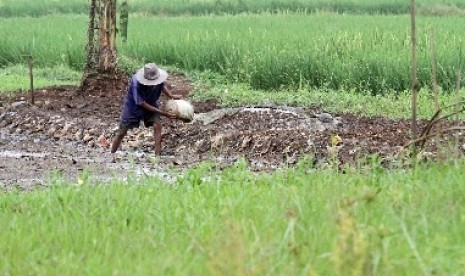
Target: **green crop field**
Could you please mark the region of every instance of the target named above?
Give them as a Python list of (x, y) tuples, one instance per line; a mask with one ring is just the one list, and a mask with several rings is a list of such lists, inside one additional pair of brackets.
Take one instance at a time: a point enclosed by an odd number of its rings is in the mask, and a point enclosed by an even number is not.
[[(230, 14), (245, 13), (254, 13), (287, 11), (300, 12), (304, 11), (309, 12), (318, 12), (357, 13), (407, 13), (409, 9), (409, 1), (401, 0), (294, 0), (182, 0), (159, 0), (155, 1), (147, 0), (130, 0), (128, 3), (132, 12), (147, 13), (163, 15), (176, 15), (221, 14), (226, 13)], [(36, 16), (54, 13), (86, 13), (88, 1), (80, 0), (36, 0), (32, 1), (28, 0), (0, 0), (0, 16)], [(421, 12), (429, 14), (447, 14), (454, 13), (463, 14), (463, 9), (465, 6), (465, 0), (417, 0), (418, 5)]]
[[(254, 89), (273, 90), (284, 88), (312, 87), (322, 89), (368, 91), (373, 94), (383, 94), (408, 90), (410, 86), (410, 40), (409, 19), (408, 15), (317, 15), (289, 14), (269, 15), (256, 15), (180, 17), (154, 17), (134, 16), (130, 18), (128, 43), (118, 43), (121, 56), (140, 61), (152, 61), (186, 70), (208, 70), (224, 74), (229, 80), (247, 83)], [(38, 66), (48, 66), (63, 64), (80, 71), (84, 61), (86, 25), (86, 16), (68, 15), (64, 16), (0, 18), (0, 67), (24, 62), (24, 55), (32, 54)], [(454, 90), (456, 70), (464, 70), (465, 54), (465, 18), (458, 16), (445, 17), (418, 17), (418, 73), (420, 86), (429, 87), (431, 82), (431, 54), (430, 39), (433, 28), (436, 35), (438, 70), (438, 82), (444, 91)]]
[(369, 173), (355, 172), (340, 174), (334, 171), (312, 171), (311, 165), (303, 163), (297, 168), (256, 176), (246, 172), (243, 162), (218, 174), (207, 165), (188, 171), (171, 186), (151, 177), (138, 181), (129, 176), (128, 182), (115, 181), (110, 185), (101, 185), (89, 176), (82, 176), (73, 183), (63, 183), (57, 178), (50, 178), (50, 187), (29, 192), (0, 193), (0, 274), (5, 275), (187, 275), (432, 275), (461, 275), (465, 271), (464, 202), (465, 195), (463, 163), (420, 168), (416, 171), (397, 171), (385, 172), (377, 168)]

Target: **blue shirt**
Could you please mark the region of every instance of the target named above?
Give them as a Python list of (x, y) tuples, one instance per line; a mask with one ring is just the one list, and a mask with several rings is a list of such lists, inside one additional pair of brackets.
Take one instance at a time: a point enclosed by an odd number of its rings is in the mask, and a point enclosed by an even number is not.
[(138, 82), (136, 77), (134, 75), (127, 90), (126, 98), (125, 97), (121, 119), (123, 123), (137, 123), (144, 118), (144, 117), (151, 112), (145, 109), (141, 105), (145, 102), (151, 106), (158, 107), (158, 103), (157, 102), (160, 96), (164, 86), (164, 83), (162, 83), (153, 87), (143, 85)]

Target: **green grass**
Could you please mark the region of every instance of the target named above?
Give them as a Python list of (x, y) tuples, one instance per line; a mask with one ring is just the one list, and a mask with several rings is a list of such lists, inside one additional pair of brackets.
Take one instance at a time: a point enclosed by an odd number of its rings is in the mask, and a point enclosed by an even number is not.
[[(329, 112), (338, 114), (343, 113), (350, 113), (368, 116), (382, 116), (395, 119), (411, 117), (411, 91), (406, 91), (395, 94), (388, 94), (381, 96), (374, 96), (368, 93), (362, 93), (352, 90), (343, 90), (313, 89), (309, 87), (303, 87), (294, 90), (290, 89), (286, 89), (270, 93), (269, 91), (255, 90), (248, 85), (239, 83), (229, 83), (223, 76), (210, 72), (193, 72), (187, 75), (194, 81), (195, 90), (191, 98), (197, 101), (201, 101), (214, 99), (218, 100), (223, 107), (236, 107), (250, 105), (273, 104), (294, 106), (308, 108), (318, 108)], [(417, 117), (425, 119), (431, 118), (435, 112), (435, 107), (433, 93), (431, 90), (424, 89), (419, 91)], [(457, 102), (457, 95), (454, 93), (446, 93), (443, 91), (439, 91), (440, 105), (442, 107), (448, 106)], [(463, 88), (460, 92), (462, 100), (465, 93)], [(462, 119), (465, 119), (465, 115), (460, 115)], [(444, 115), (452, 110), (446, 110)]]
[[(226, 13), (230, 14), (245, 13), (255, 13), (285, 11), (329, 12), (348, 13), (408, 13), (409, 7), (409, 2), (402, 0), (379, 0), (375, 1), (367, 0), (175, 0), (171, 1), (167, 0), (159, 0), (155, 2), (148, 0), (129, 0), (130, 11), (135, 12), (162, 15), (182, 15), (221, 14)], [(55, 13), (86, 13), (88, 10), (88, 2), (80, 0), (34, 0), (33, 2), (26, 0), (0, 0), (0, 16), (37, 16)], [(464, 12), (460, 8), (465, 8), (465, 1), (461, 0), (417, 0), (416, 2), (420, 9), (425, 8), (425, 12), (433, 12), (440, 9), (440, 14), (445, 12), (448, 13)]]
[[(331, 90), (313, 89), (309, 87), (302, 87), (296, 90), (286, 89), (270, 93), (269, 91), (255, 90), (246, 84), (229, 82), (224, 76), (210, 72), (186, 72), (176, 67), (166, 67), (170, 72), (186, 74), (195, 86), (191, 96), (191, 100), (200, 101), (215, 99), (219, 101), (222, 107), (235, 107), (248, 105), (271, 104), (285, 105), (308, 108), (323, 108), (326, 112), (337, 113), (350, 113), (368, 116), (384, 116), (390, 118), (409, 118), (411, 114), (411, 95), (409, 90), (395, 95), (389, 94), (382, 96), (374, 96), (368, 93), (360, 93), (353, 90)], [(38, 89), (58, 85), (78, 85), (81, 78), (81, 73), (62, 66), (51, 68), (35, 68), (34, 73), (34, 87)], [(29, 83), (28, 68), (20, 65), (0, 69), (0, 92), (12, 94), (18, 92), (29, 91)], [(425, 89), (420, 91), (418, 101), (418, 118), (431, 118), (435, 110), (434, 99), (431, 91)], [(440, 106), (448, 106), (457, 101), (456, 95), (440, 91)], [(139, 63), (132, 64), (133, 61), (126, 61), (128, 69), (141, 64)], [(465, 93), (462, 89), (461, 96)]]
[(255, 175), (246, 171), (242, 162), (218, 174), (206, 163), (179, 176), (175, 185), (168, 185), (155, 178), (147, 177), (137, 180), (130, 175), (127, 181), (114, 181), (109, 185), (101, 185), (85, 175), (74, 183), (63, 183), (59, 178), (50, 180), (51, 187), (30, 192), (9, 192), (0, 194), (0, 273), (4, 275), (107, 275), (111, 274), (136, 275), (265, 275), (306, 275), (310, 274), (327, 275), (415, 275), (434, 274), (441, 275), (462, 274), (465, 270), (465, 239), (463, 233), (465, 218), (461, 211), (465, 207), (463, 182), (465, 167), (463, 162), (451, 164), (420, 167), (418, 171), (384, 171), (378, 168), (368, 172), (349, 172), (343, 175), (332, 171), (314, 171), (308, 163), (303, 162), (295, 169), (280, 170), (272, 174)]
[[(45, 87), (57, 85), (77, 85), (79, 82), (81, 77), (81, 73), (72, 70), (62, 65), (61, 65), (50, 68), (33, 68), (34, 88), (39, 89)], [(0, 68), (0, 93), (16, 92), (21, 91), (29, 91), (30, 85), (29, 68), (25, 65), (15, 65), (4, 68)]]
[[(180, 68), (188, 71), (195, 70), (199, 71), (210, 70), (225, 75), (229, 80), (243, 82), (258, 90), (277, 90), (285, 88), (295, 89), (303, 86), (321, 89), (366, 91), (378, 95), (400, 92), (410, 89), (410, 36), (408, 16), (302, 15), (279, 14), (275, 15), (210, 16), (190, 17), (130, 17), (128, 44), (118, 43), (119, 54), (131, 59), (151, 61)], [(0, 65), (24, 63), (24, 56), (32, 53), (39, 68), (64, 64), (76, 70), (81, 70), (85, 52), (86, 16), (72, 15), (35, 18), (16, 18), (0, 19)], [(461, 27), (465, 24), (464, 17), (455, 16), (442, 18), (434, 17), (418, 17), (418, 76), (421, 87), (429, 86), (431, 82), (431, 53), (429, 44), (430, 30), (435, 27), (437, 40), (438, 83), (446, 91), (454, 90), (456, 69), (464, 71), (465, 30)]]

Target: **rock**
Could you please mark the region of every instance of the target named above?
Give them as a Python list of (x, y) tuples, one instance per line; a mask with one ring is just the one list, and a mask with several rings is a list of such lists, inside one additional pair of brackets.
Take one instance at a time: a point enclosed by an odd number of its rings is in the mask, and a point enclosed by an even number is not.
[(333, 116), (331, 114), (327, 113), (318, 113), (320, 114), (315, 114), (315, 117), (319, 119), (321, 122), (326, 123), (332, 123), (333, 121)]
[(31, 120), (31, 118), (27, 118), (20, 123), (23, 125), (24, 125), (28, 124)]
[(211, 149), (211, 143), (208, 139), (208, 142), (207, 139), (203, 139), (198, 141), (197, 141), (195, 145), (197, 149), (198, 152), (203, 153)]
[(74, 140), (77, 141), (82, 141), (83, 137), (83, 133), (82, 129), (80, 129), (75, 133), (74, 138)]
[(147, 139), (145, 139), (146, 137), (146, 133), (144, 132), (140, 132), (134, 135), (136, 136), (132, 139), (139, 141), (143, 141)]
[(90, 129), (88, 132), (90, 135), (95, 135), (99, 134), (99, 130), (95, 128)]
[(27, 102), (25, 101), (20, 101), (16, 102), (13, 102), (11, 105), (12, 108), (15, 108), (23, 105)]
[(83, 140), (84, 142), (88, 142), (92, 140), (93, 138), (93, 136), (92, 136), (88, 133), (83, 136)]
[(134, 148), (138, 148), (140, 146), (140, 142), (138, 141), (128, 141), (127, 146), (128, 144), (128, 147)]
[(429, 161), (434, 159), (435, 155), (434, 153), (430, 152), (421, 152), (417, 154), (417, 159), (423, 161)]
[(98, 141), (98, 146), (100, 146), (102, 148), (108, 148), (110, 145), (108, 141), (103, 134), (99, 136)]
[(110, 130), (111, 134), (117, 134), (115, 133), (119, 130), (119, 126), (115, 126), (117, 127), (114, 127)]
[(241, 144), (241, 149), (245, 149), (245, 148), (249, 147), (250, 143), (252, 139), (250, 136), (245, 136)]
[(310, 148), (314, 148), (315, 144), (313, 139), (309, 138), (311, 139), (309, 139), (305, 142), (307, 142), (307, 147)]
[(145, 153), (141, 152), (135, 152), (134, 155), (136, 158), (141, 159), (145, 157)]
[(45, 102), (43, 101), (36, 101), (35, 100), (34, 105), (38, 107), (42, 107), (45, 106)]
[(55, 138), (57, 140), (61, 138), (62, 138), (61, 132), (60, 131), (56, 131), (53, 136), (53, 138)]
[(292, 156), (287, 156), (286, 161), (284, 161), (288, 164), (296, 164), (298, 161), (298, 159), (296, 155), (290, 155)]
[(50, 128), (47, 132), (48, 135), (53, 136), (56, 131), (56, 128), (52, 127), (53, 128)]
[(212, 138), (211, 139), (211, 147), (214, 149), (218, 149), (222, 147), (224, 143), (224, 135), (222, 134), (218, 134)]
[(64, 137), (69, 131), (73, 125), (72, 123), (66, 123), (63, 128), (61, 132), (61, 133)]
[(11, 124), (12, 124), (12, 119), (8, 117), (0, 121), (0, 128), (2, 128)]
[(333, 127), (337, 128), (339, 127), (343, 127), (344, 124), (342, 122), (340, 118), (334, 118), (332, 123)]

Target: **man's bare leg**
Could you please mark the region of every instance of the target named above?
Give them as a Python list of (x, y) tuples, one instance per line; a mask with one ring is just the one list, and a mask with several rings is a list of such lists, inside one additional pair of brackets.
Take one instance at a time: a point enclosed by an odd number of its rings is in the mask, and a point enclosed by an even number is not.
[(119, 129), (113, 141), (111, 149), (111, 153), (115, 153), (121, 144), (122, 141), (127, 132), (127, 129)]
[(153, 125), (154, 136), (155, 142), (155, 151), (156, 155), (160, 155), (161, 153), (161, 142), (162, 130), (162, 126), (160, 122), (155, 122)]

